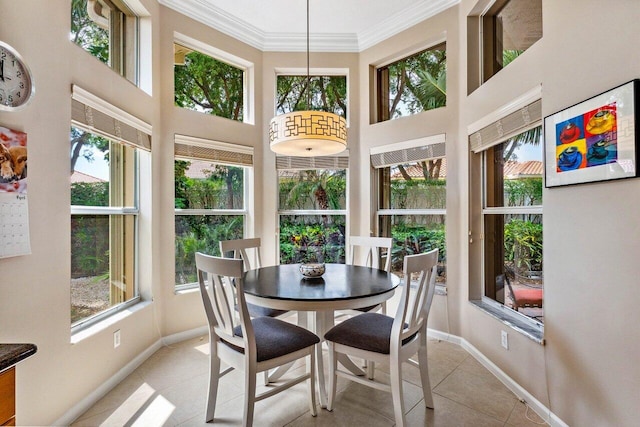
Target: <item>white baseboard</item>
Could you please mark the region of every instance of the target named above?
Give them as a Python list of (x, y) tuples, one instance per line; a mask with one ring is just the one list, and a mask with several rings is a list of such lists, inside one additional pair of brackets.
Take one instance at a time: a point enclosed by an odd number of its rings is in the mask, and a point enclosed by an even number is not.
[(570, 427), (561, 420), (558, 416), (554, 414), (544, 405), (526, 390), (517, 383), (477, 349), (473, 345), (463, 338), (436, 330), (428, 329), (428, 336), (440, 340), (459, 345), (469, 353), (488, 370), (493, 374), (512, 392), (519, 398), (524, 400), (529, 407), (539, 416), (553, 427)]
[[(164, 345), (171, 345), (189, 339), (208, 334), (208, 326), (198, 328), (174, 334), (161, 338), (141, 353), (108, 380), (66, 412), (61, 418), (52, 425), (69, 425), (73, 422), (129, 375), (139, 366)], [(468, 352), (496, 377), (519, 398), (524, 399), (530, 408), (553, 427), (570, 427), (565, 423), (532, 395), (518, 384), (464, 338), (428, 328), (428, 337), (452, 343), (460, 346)]]
[(193, 338), (199, 337), (204, 335), (208, 337), (209, 330), (207, 326), (203, 326), (197, 328), (170, 335), (162, 338), (161, 340), (163, 345), (170, 345), (174, 344)]
[(70, 425), (79, 417), (103, 397), (111, 390), (128, 376), (145, 361), (158, 350), (163, 346), (161, 338), (159, 339), (137, 356), (110, 378), (67, 411), (63, 416), (53, 423), (53, 425), (60, 426), (66, 426)]

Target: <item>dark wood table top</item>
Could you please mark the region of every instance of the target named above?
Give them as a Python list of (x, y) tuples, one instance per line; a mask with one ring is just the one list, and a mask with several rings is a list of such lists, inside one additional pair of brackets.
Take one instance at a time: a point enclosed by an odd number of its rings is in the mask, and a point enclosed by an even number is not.
[(244, 289), (246, 294), (266, 299), (315, 302), (323, 302), (351, 300), (379, 296), (394, 290), (401, 280), (395, 275), (388, 272), (367, 267), (339, 264), (326, 264), (326, 270), (322, 277), (313, 279), (305, 279), (299, 271), (299, 263), (266, 267), (246, 272), (244, 276)]

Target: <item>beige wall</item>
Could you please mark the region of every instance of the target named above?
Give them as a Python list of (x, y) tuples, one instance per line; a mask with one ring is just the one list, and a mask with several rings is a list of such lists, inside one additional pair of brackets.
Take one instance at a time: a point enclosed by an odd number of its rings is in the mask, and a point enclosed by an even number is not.
[[(264, 53), (162, 7), (152, 0), (140, 0), (151, 14), (152, 38), (152, 97), (116, 75), (68, 40), (69, 8), (37, 0), (0, 0), (0, 39), (17, 48), (33, 68), (37, 96), (26, 111), (0, 114), (0, 124), (29, 133), (29, 209), (32, 255), (0, 260), (0, 342), (34, 342), (40, 351), (17, 368), (17, 412), (19, 424), (50, 425), (161, 337), (205, 325), (198, 293), (173, 294), (173, 220), (173, 136), (177, 133), (255, 147), (254, 234), (263, 238), (266, 262), (275, 262), (276, 228), (275, 156), (268, 150), (266, 124), (273, 114), (275, 67), (305, 68), (304, 53)], [(640, 181), (635, 179), (544, 190), (545, 255), (545, 346), (540, 346), (469, 304), (469, 290), (479, 287), (469, 276), (469, 187), (467, 126), (541, 83), (545, 116), (640, 75), (640, 66), (634, 55), (640, 43), (636, 20), (640, 6), (635, 0), (620, 0), (607, 10), (604, 24), (601, 2), (584, 0), (578, 9), (567, 2), (543, 1), (544, 38), (491, 80), (467, 97), (466, 17), (477, 0), (463, 0), (458, 5), (359, 54), (311, 54), (311, 68), (349, 68), (350, 233), (365, 234), (372, 230), (370, 147), (446, 133), (448, 167), (447, 204), (448, 296), (437, 296), (429, 326), (464, 338), (569, 425), (632, 425), (640, 389), (640, 368), (634, 357), (640, 352), (639, 311), (632, 306), (640, 297), (635, 266), (640, 240), (637, 213), (640, 209)], [(153, 153), (144, 165), (145, 179), (153, 191), (143, 194), (140, 287), (147, 303), (119, 321), (72, 345), (69, 327), (69, 136), (71, 84), (77, 84), (153, 125)], [(256, 125), (243, 124), (178, 109), (173, 106), (172, 48), (174, 30), (256, 63)], [(443, 39), (448, 43), (448, 107), (380, 124), (370, 124), (370, 68)], [(510, 350), (500, 348), (501, 329), (510, 330)], [(122, 330), (122, 346), (113, 350), (112, 332)]]

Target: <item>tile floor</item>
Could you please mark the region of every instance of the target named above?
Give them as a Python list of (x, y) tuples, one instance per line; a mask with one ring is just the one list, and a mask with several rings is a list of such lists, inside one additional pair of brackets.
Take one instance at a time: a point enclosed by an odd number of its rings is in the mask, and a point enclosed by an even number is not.
[[(207, 391), (208, 363), (208, 337), (204, 336), (161, 348), (128, 377), (74, 422), (73, 426), (191, 426), (212, 425), (204, 423), (205, 399)], [(404, 392), (407, 422), (411, 426), (537, 426), (545, 423), (521, 402), (496, 378), (461, 347), (444, 341), (428, 340), (429, 372), (434, 395), (435, 410), (429, 410), (424, 407), (418, 369), (407, 364), (403, 366)], [(336, 405), (332, 413), (320, 408), (317, 417), (312, 417), (308, 409), (307, 382), (303, 383), (256, 404), (254, 426), (394, 426), (392, 401), (389, 394), (341, 379), (340, 378)], [(214, 426), (242, 425), (243, 372), (233, 371), (221, 379)], [(388, 367), (376, 365), (376, 378), (387, 379)]]

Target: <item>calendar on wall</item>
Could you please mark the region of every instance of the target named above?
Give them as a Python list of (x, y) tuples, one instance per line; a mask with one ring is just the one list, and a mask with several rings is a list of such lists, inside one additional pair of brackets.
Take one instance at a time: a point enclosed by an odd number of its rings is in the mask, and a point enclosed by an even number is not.
[(29, 224), (27, 194), (27, 137), (26, 133), (9, 129), (4, 127), (0, 127), (0, 258), (30, 254)]

